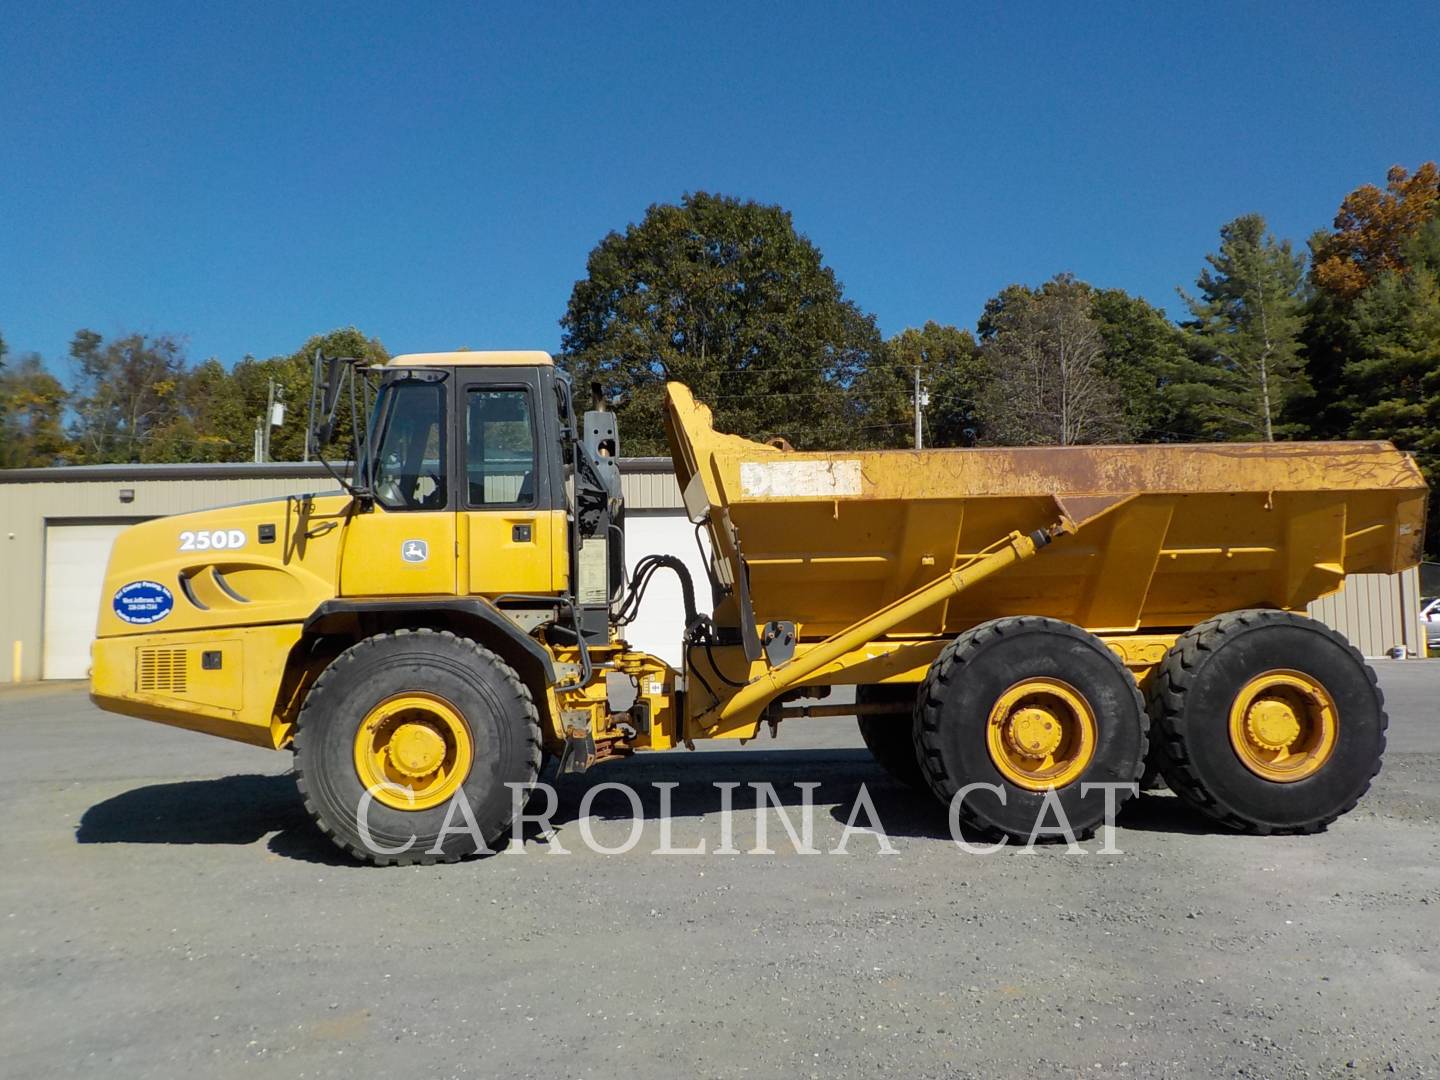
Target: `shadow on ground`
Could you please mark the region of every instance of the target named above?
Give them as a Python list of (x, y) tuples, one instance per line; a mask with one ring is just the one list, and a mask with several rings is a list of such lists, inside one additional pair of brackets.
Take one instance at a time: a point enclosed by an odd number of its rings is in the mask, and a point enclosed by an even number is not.
[[(934, 798), (897, 783), (875, 765), (867, 750), (708, 752), (692, 755), (643, 755), (554, 781), (557, 805), (549, 822), (562, 831), (577, 820), (586, 790), (603, 783), (622, 783), (637, 791), (646, 819), (660, 817), (661, 792), (653, 785), (671, 783), (670, 816), (694, 819), (722, 812), (725, 798), (717, 784), (739, 784), (729, 795), (736, 810), (753, 810), (757, 796), (749, 784), (771, 783), (781, 807), (800, 807), (804, 798), (799, 784), (816, 784), (811, 797), (816, 807), (843, 824), (848, 820), (862, 787), (868, 791), (884, 829), (891, 837), (950, 838), (946, 811)], [(78, 843), (247, 845), (269, 837), (268, 850), (285, 857), (334, 865), (348, 862), (309, 819), (292, 775), (244, 775), (143, 786), (97, 803), (83, 814), (75, 835)], [(1155, 832), (1208, 833), (1218, 830), (1170, 793), (1154, 793), (1129, 801), (1119, 814), (1119, 826)], [(589, 813), (602, 820), (629, 820), (632, 806), (623, 792), (608, 789), (593, 798)], [(526, 831), (526, 842), (538, 842), (540, 831), (532, 825)]]
[(83, 814), (76, 831), (76, 841), (81, 844), (250, 845), (270, 836), (269, 849), (279, 855), (340, 866), (350, 861), (329, 842), (309, 818), (292, 775), (243, 774), (209, 779), (150, 785), (138, 788), (97, 803)]

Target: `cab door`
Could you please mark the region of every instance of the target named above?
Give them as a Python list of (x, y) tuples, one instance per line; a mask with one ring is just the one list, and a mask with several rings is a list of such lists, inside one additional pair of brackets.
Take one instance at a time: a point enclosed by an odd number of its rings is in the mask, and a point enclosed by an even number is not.
[(375, 501), (372, 510), (354, 515), (349, 521), (341, 559), (340, 590), (342, 596), (455, 596), (457, 579), (456, 503), (451, 465), (454, 451), (449, 423), (453, 381), (445, 371), (418, 368), (383, 385), (374, 414), (368, 482)]
[(461, 374), (458, 435), (463, 466), (459, 535), (464, 562), (460, 592), (491, 597), (513, 593), (546, 594), (565, 589), (568, 560), (568, 531), (562, 491), (557, 490), (548, 450), (555, 447), (552, 419), (553, 404), (543, 392), (548, 381), (535, 367), (478, 368)]

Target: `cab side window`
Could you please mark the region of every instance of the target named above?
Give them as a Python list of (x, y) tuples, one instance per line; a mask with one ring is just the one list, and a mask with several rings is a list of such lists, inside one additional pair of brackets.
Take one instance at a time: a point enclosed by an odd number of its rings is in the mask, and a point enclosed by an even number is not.
[(447, 505), (443, 389), (435, 383), (401, 382), (386, 388), (387, 399), (380, 411), (382, 422), (373, 469), (374, 492), (377, 502), (388, 509), (405, 510), (443, 509)]
[(523, 389), (474, 389), (467, 392), (465, 439), (468, 503), (471, 507), (492, 506), (533, 506), (535, 502), (536, 437), (529, 392)]

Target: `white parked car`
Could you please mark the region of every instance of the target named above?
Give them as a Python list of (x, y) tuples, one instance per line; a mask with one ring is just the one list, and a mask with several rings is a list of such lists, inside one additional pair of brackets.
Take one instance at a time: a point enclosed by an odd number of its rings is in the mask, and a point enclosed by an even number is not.
[(1440, 656), (1440, 597), (1423, 598), (1420, 617), (1425, 634), (1428, 652), (1431, 657)]

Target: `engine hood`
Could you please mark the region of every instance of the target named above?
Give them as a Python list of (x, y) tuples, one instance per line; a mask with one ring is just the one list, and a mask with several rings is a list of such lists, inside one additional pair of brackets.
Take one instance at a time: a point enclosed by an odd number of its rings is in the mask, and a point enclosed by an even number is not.
[(300, 495), (240, 504), (154, 520), (133, 526), (118, 536), (110, 556), (97, 619), (97, 637), (228, 627), (304, 620), (320, 603), (335, 596), (341, 545), (352, 502), (348, 494)]

